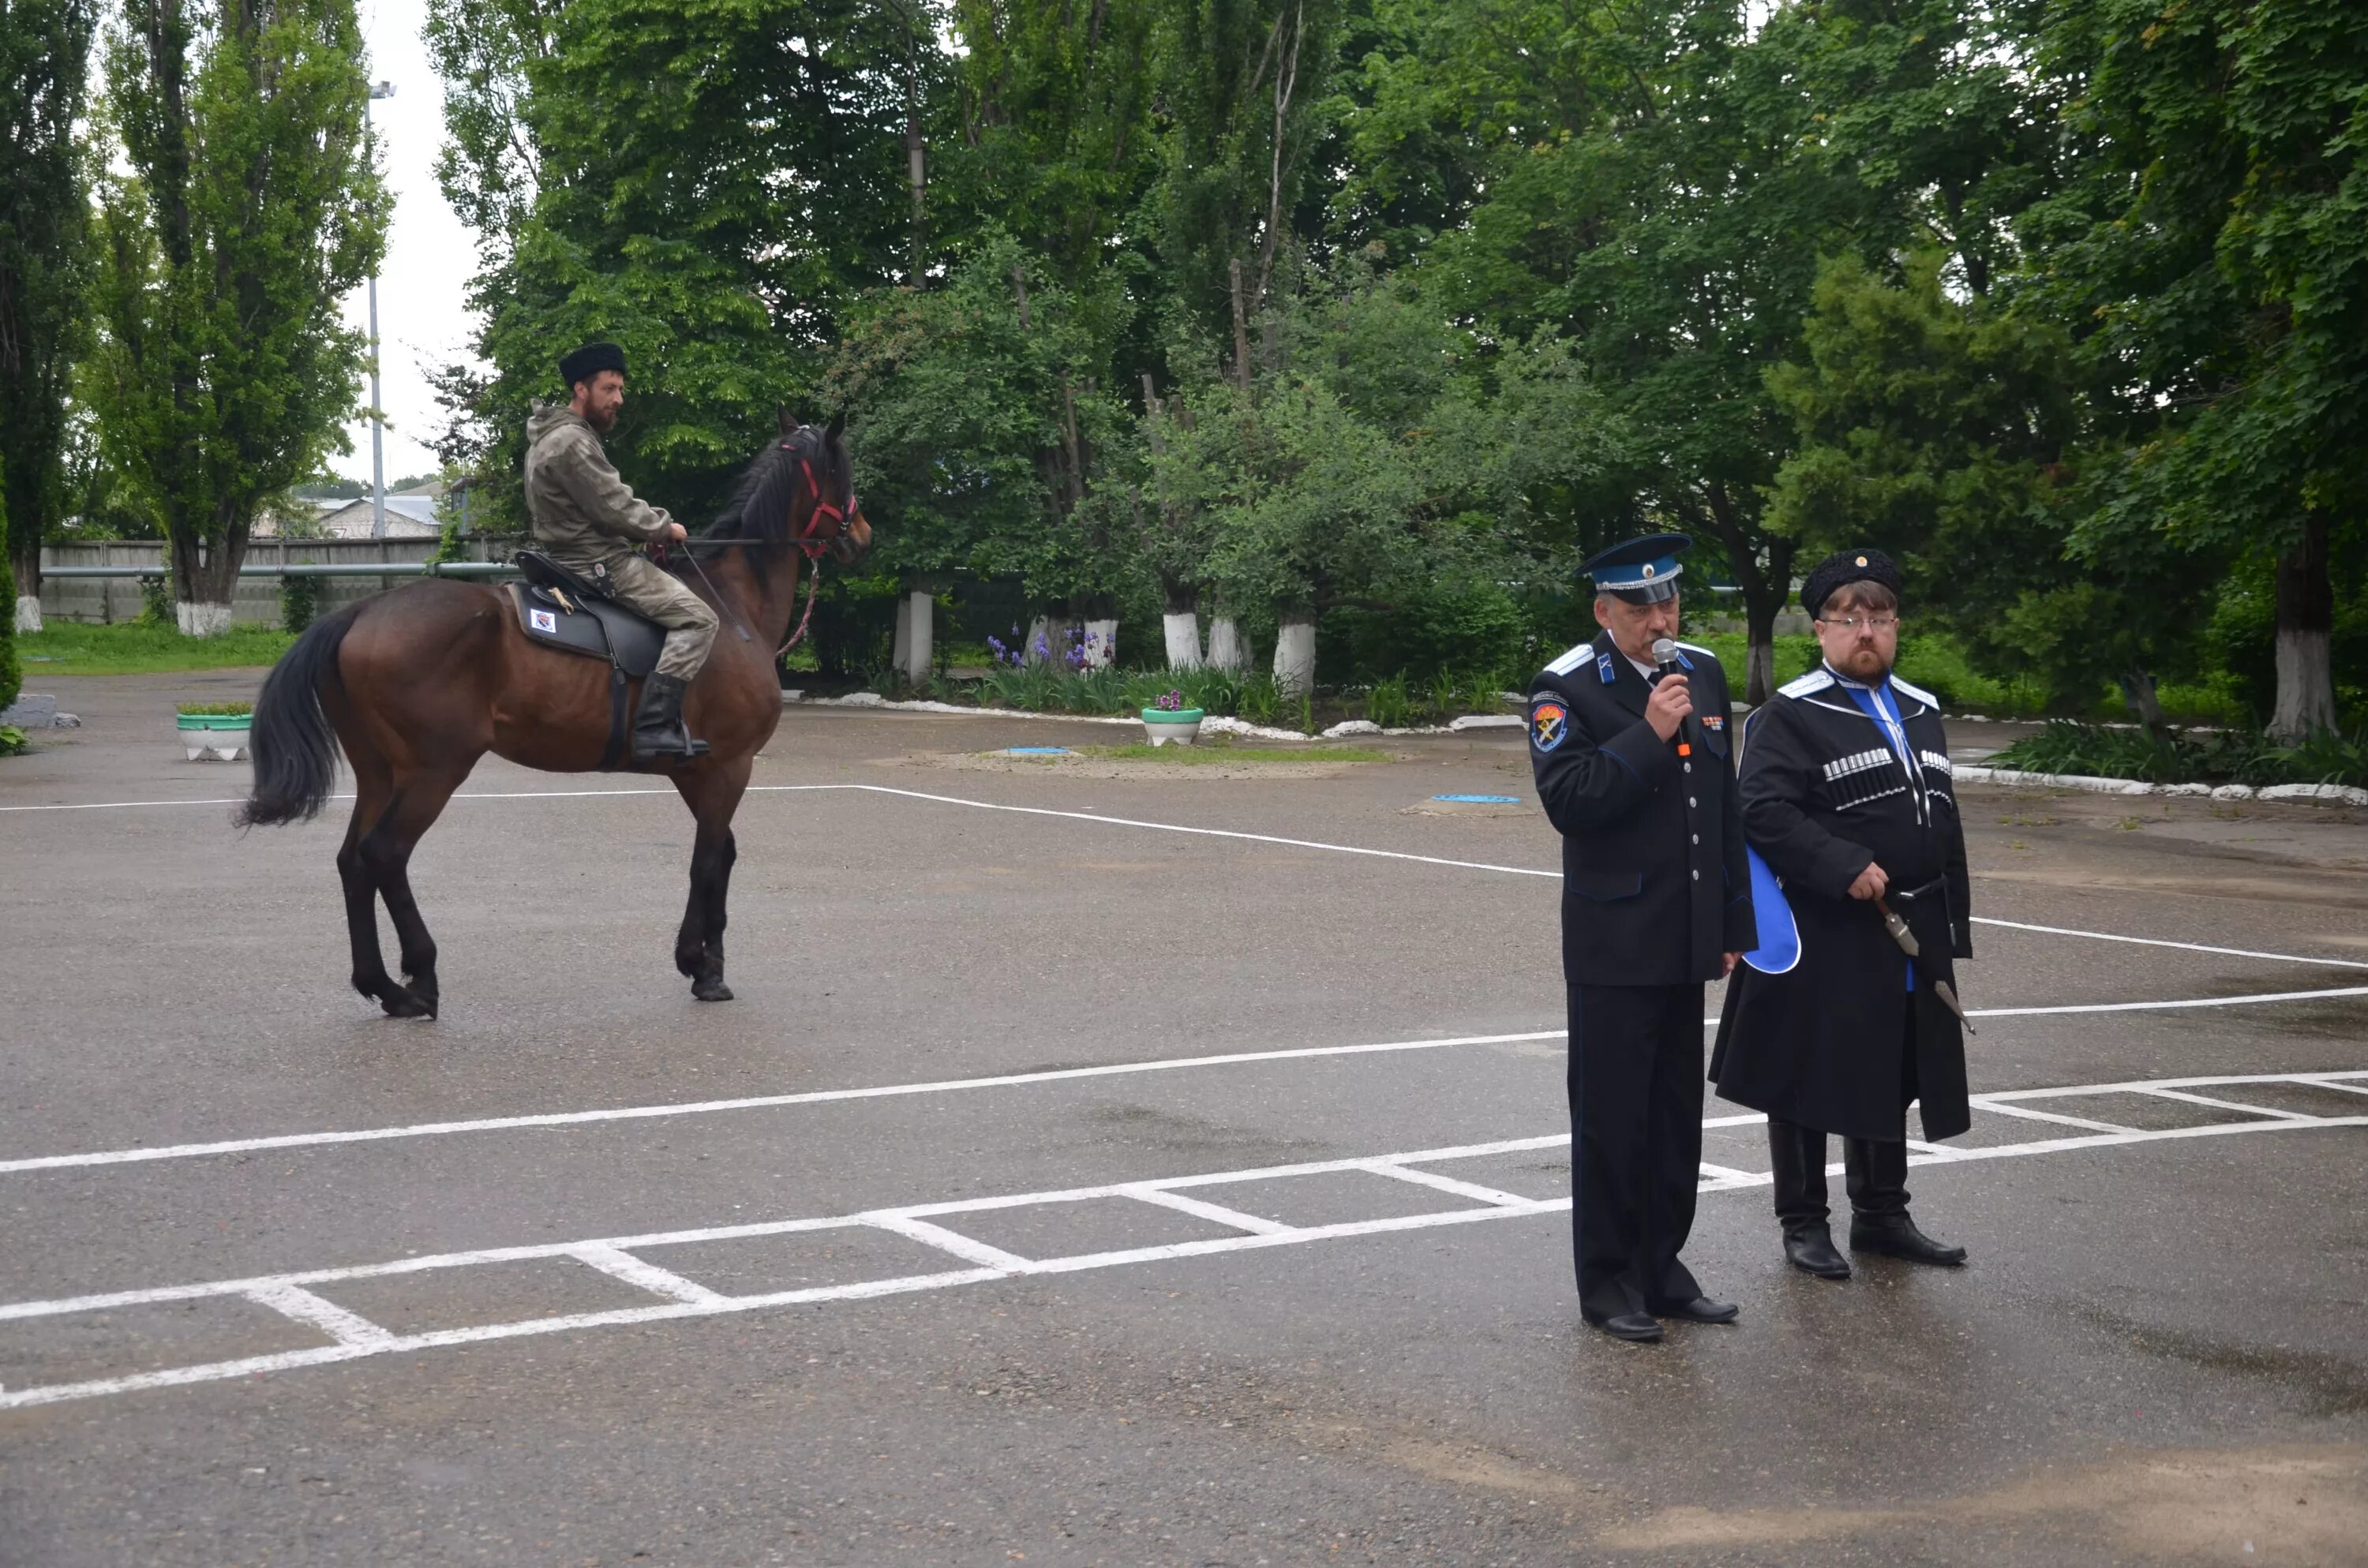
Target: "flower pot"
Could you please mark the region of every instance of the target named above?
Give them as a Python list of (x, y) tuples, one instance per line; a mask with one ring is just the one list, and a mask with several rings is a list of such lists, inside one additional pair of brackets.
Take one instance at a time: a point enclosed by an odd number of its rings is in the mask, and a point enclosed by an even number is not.
[(176, 735), (188, 761), (210, 759), (233, 761), (247, 755), (253, 715), (219, 715), (180, 714), (176, 716)]
[(1147, 708), (1139, 710), (1150, 742), (1155, 747), (1170, 743), (1190, 744), (1197, 739), (1204, 711), (1200, 709), (1166, 710)]

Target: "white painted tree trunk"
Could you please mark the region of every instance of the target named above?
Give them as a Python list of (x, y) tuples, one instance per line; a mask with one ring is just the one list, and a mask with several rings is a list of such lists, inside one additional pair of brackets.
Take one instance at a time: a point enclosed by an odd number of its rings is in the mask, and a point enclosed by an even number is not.
[(933, 621), (934, 601), (929, 592), (916, 590), (908, 593), (899, 604), (897, 665), (909, 683), (917, 685), (929, 678), (934, 653)]
[(1197, 612), (1187, 611), (1182, 613), (1167, 613), (1164, 617), (1164, 625), (1167, 667), (1179, 671), (1200, 667), (1202, 660)]
[(19, 594), (16, 599), (15, 622), (16, 631), (20, 633), (40, 632), (43, 628), (40, 597), (36, 595)]
[(1211, 667), (1236, 671), (1244, 670), (1248, 665), (1247, 650), (1233, 617), (1220, 614), (1212, 617), (1209, 635), (1207, 663)]
[(1112, 619), (1089, 619), (1084, 622), (1086, 635), (1083, 646), (1086, 668), (1108, 668), (1114, 665), (1119, 621)]
[(2332, 681), (2330, 635), (2327, 631), (2282, 629), (2277, 633), (2275, 649), (2276, 695), (2271, 734), (2283, 741), (2299, 741), (2316, 731), (2334, 729), (2337, 720)]
[(1311, 619), (1284, 619), (1279, 627), (1273, 663), (1273, 676), (1279, 692), (1287, 698), (1297, 698), (1312, 692), (1315, 673), (1316, 627)]
[(1061, 650), (1053, 642), (1053, 624), (1048, 617), (1038, 616), (1030, 624), (1024, 648), (1024, 663), (1030, 665), (1054, 662), (1061, 656)]
[(232, 623), (232, 607), (228, 603), (177, 601), (176, 605), (176, 619), (181, 634), (192, 637), (215, 637), (226, 633)]

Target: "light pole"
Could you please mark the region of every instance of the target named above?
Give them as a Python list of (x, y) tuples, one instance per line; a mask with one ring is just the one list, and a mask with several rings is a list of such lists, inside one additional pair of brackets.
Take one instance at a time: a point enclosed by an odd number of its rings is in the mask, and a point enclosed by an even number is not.
[[(372, 456), (373, 539), (382, 540), (386, 538), (385, 497), (382, 467), (382, 415), (381, 403), (380, 349), (376, 296), (377, 270), (374, 266), (368, 283), (369, 328), (370, 347), (370, 394), (372, 434)], [(393, 97), (396, 89), (392, 82), (383, 81), (371, 85), (365, 104), (366, 138), (370, 133), (370, 119), (369, 102)]]

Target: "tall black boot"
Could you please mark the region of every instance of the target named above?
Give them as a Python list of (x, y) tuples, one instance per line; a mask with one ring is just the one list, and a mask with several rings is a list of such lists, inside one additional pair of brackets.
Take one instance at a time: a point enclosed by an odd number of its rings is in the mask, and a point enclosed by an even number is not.
[(1841, 1280), (1850, 1277), (1850, 1266), (1834, 1246), (1830, 1233), (1825, 1170), (1826, 1133), (1770, 1118), (1769, 1128), (1775, 1210), (1782, 1230), (1785, 1258), (1793, 1267), (1820, 1278)]
[(677, 677), (655, 673), (647, 678), (632, 734), (632, 753), (636, 758), (646, 760), (667, 756), (688, 758), (706, 754), (706, 743), (690, 738), (681, 713), (686, 683)]
[(1938, 1266), (1952, 1267), (1963, 1264), (1968, 1256), (1964, 1248), (1942, 1244), (1924, 1234), (1910, 1217), (1906, 1185), (1907, 1153), (1905, 1142), (1850, 1140), (1844, 1145), (1848, 1181), (1853, 1210), (1850, 1241), (1853, 1252), (1871, 1252)]

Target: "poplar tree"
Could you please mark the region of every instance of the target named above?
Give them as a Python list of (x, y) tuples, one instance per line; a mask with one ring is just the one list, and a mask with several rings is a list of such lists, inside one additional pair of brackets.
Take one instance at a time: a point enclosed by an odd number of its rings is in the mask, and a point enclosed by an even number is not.
[(86, 199), (76, 125), (84, 115), (95, 9), (94, 0), (0, 0), (0, 511), (9, 520), (2, 529), (16, 582), (13, 608), (19, 630), (40, 630), (40, 552), (43, 540), (60, 518), (69, 384), (74, 364), (85, 347)]
[(105, 443), (165, 528), (180, 629), (193, 636), (227, 629), (238, 568), (257, 511), (317, 470), (355, 409), (367, 344), (340, 323), (339, 300), (364, 281), (382, 253), (381, 192), (365, 135), (366, 79), (353, 0), (127, 0), (123, 27), (108, 40), (107, 105), (130, 172), (102, 182), (99, 210), (101, 347), (93, 395)]

